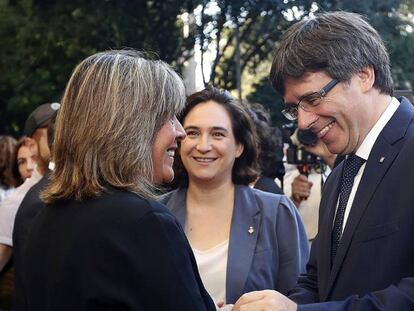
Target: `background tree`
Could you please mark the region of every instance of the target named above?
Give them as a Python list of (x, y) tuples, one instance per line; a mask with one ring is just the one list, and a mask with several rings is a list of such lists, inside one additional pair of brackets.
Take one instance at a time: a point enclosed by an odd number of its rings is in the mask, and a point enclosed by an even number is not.
[[(309, 14), (313, 1), (305, 0), (286, 1), (274, 0), (229, 0), (209, 1), (203, 0), (196, 35), (203, 55), (212, 45), (214, 57), (211, 67), (211, 73), (209, 81), (205, 78), (205, 83), (209, 82), (216, 86), (230, 90), (235, 89), (237, 80), (236, 73), (237, 65), (236, 48), (238, 43), (240, 50), (240, 66), (241, 72), (247, 70), (254, 74), (259, 63), (271, 55), (276, 43), (285, 29), (297, 18), (289, 20), (287, 16), (294, 6), (298, 17)], [(209, 5), (216, 8), (208, 10)]]
[(184, 39), (182, 33), (182, 23), (177, 16), (185, 11), (193, 11), (197, 1), (154, 0), (150, 1), (136, 0), (123, 1), (109, 0), (91, 0), (87, 1), (77, 0), (68, 1), (62, 0), (0, 0), (0, 35), (2, 42), (0, 49), (0, 133), (20, 133), (25, 120), (30, 112), (37, 106), (45, 102), (59, 101), (71, 71), (80, 60), (96, 52), (112, 48), (129, 47), (153, 51), (162, 59), (179, 68), (185, 59), (190, 55), (194, 45), (194, 35)]

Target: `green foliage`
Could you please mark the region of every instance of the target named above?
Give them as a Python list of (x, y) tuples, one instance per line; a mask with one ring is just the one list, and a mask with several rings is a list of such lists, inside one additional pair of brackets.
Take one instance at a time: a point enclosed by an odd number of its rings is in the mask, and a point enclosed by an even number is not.
[(290, 122), (283, 116), (281, 112), (283, 105), (283, 101), (281, 97), (272, 87), (268, 78), (266, 77), (261, 80), (256, 84), (252, 87), (256, 90), (247, 96), (248, 101), (262, 104), (270, 114), (272, 120), (272, 124), (276, 126), (280, 127), (285, 124)]
[(194, 45), (193, 37), (183, 38), (182, 27), (177, 16), (187, 10), (192, 11), (196, 2), (190, 1), (154, 0), (150, 1), (132, 0), (127, 1), (107, 0), (91, 0), (87, 1), (77, 0), (68, 1), (62, 0), (0, 0), (0, 35), (2, 39), (0, 50), (0, 133), (4, 132), (16, 134), (20, 133), (25, 120), (30, 112), (37, 106), (46, 102), (59, 101), (70, 74), (76, 64), (87, 56), (99, 51), (116, 48), (127, 47), (152, 51), (162, 59), (179, 68)]

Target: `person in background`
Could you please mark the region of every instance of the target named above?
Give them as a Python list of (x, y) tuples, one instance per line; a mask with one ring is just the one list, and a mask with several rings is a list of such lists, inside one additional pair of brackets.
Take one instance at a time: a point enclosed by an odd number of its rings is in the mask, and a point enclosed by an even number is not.
[(13, 173), (18, 182), (19, 185), (23, 183), (26, 179), (31, 177), (34, 171), (37, 166), (38, 158), (38, 147), (35, 141), (24, 136), (18, 140), (15, 147), (14, 154)]
[(17, 283), (16, 293), (23, 303), (18, 310), (90, 310), (171, 310), (214, 311), (215, 306), (204, 288), (198, 273), (193, 254), (184, 233), (172, 214), (162, 205), (155, 201), (157, 184), (170, 181), (174, 178), (173, 163), (177, 142), (186, 135), (175, 116), (184, 107), (185, 99), (184, 83), (165, 62), (149, 59), (142, 53), (132, 50), (113, 50), (95, 54), (85, 59), (75, 68), (65, 90), (56, 122), (52, 156), (56, 168), (51, 172), (47, 186), (41, 193), (41, 198), (46, 205), (33, 219), (23, 251), (21, 266), (22, 282)]
[(308, 255), (307, 238), (302, 223), (294, 205), (286, 196), (274, 194), (251, 188), (249, 184), (257, 179), (257, 139), (253, 122), (245, 105), (231, 97), (230, 93), (209, 87), (188, 97), (185, 109), (180, 118), (187, 135), (180, 143), (177, 158), (176, 175), (181, 187), (165, 195), (164, 201), (184, 228), (195, 255), (202, 279), (208, 291), (218, 305), (234, 303), (242, 294), (249, 291), (270, 288), (286, 293), (296, 284), (299, 273), (303, 272)]
[(16, 141), (13, 137), (6, 135), (2, 135), (0, 138), (0, 202), (8, 195), (12, 192), (17, 185), (17, 181), (13, 173), (14, 157), (14, 153)]
[[(13, 168), (15, 160), (15, 149), (16, 141), (13, 137), (5, 135), (0, 136), (0, 202), (6, 197), (12, 193), (19, 184), (13, 173)], [(14, 272), (10, 265), (6, 268), (1, 267), (0, 276), (0, 310), (9, 310), (13, 307), (14, 293)], [(6, 247), (6, 253), (8, 250)]]
[[(44, 104), (37, 107), (29, 116), (25, 123), (24, 130), (26, 137), (19, 141), (17, 152), (15, 153), (16, 165), (14, 169), (14, 173), (16, 177), (20, 176), (22, 183), (12, 194), (0, 202), (0, 271), (10, 260), (12, 253), (12, 238), (14, 222), (16, 213), (24, 197), (31, 187), (37, 183), (41, 179), (47, 168), (50, 156), (50, 152), (47, 143), (47, 128), (48, 124), (55, 114), (59, 107), (58, 103)], [(18, 153), (23, 148), (25, 156), (20, 158), (21, 165), (18, 165)], [(33, 162), (36, 162), (35, 169)]]
[[(40, 181), (30, 188), (19, 207), (15, 218), (13, 232), (13, 263), (15, 274), (15, 282), (21, 284), (24, 276), (20, 273), (21, 271), (22, 262), (24, 258), (23, 254), (27, 238), (28, 238), (32, 223), (36, 216), (45, 205), (40, 198), (40, 194), (48, 184), (50, 174), (54, 164), (51, 160), (49, 163), (49, 168), (40, 180)], [(49, 150), (52, 150), (55, 125), (56, 116), (56, 112), (48, 124), (47, 130)], [(17, 296), (15, 300), (15, 309), (19, 310), (21, 305), (25, 303), (19, 298), (23, 298), (21, 296)], [(20, 285), (16, 285), (18, 288)]]
[(295, 204), (303, 221), (309, 241), (312, 242), (316, 236), (318, 229), (318, 223), (319, 207), (323, 185), (334, 166), (336, 155), (330, 153), (326, 146), (319, 138), (315, 145), (302, 145), (303, 149), (307, 152), (319, 157), (323, 160), (323, 164), (318, 164), (318, 172), (313, 164), (307, 176), (299, 172), (295, 165), (287, 165), (286, 174), (284, 180), (284, 190), (287, 194), (291, 194), (290, 198)]
[(260, 175), (253, 183), (254, 188), (265, 191), (277, 194), (283, 194), (282, 190), (275, 182), (276, 178), (282, 179), (285, 172), (283, 161), (283, 142), (281, 132), (278, 136), (277, 128), (272, 127), (270, 116), (263, 106), (257, 103), (253, 103), (249, 105), (249, 110), (257, 132), (259, 151), (258, 160)]
[(388, 54), (381, 38), (375, 29), (358, 14), (347, 12), (327, 12), (308, 19), (304, 19), (290, 27), (283, 36), (274, 57), (271, 72), (272, 85), (282, 94), (286, 104), (284, 114), (292, 120), (297, 119), (299, 129), (311, 129), (325, 144), (331, 153), (348, 156), (332, 172), (324, 185), (319, 214), (319, 231), (313, 243), (306, 273), (300, 276), (297, 286), (288, 293), (289, 298), (275, 291), (249, 293), (236, 304), (233, 311), (265, 310), (332, 311), (403, 311), (414, 310), (414, 208), (414, 193), (411, 182), (414, 177), (414, 168), (411, 164), (414, 153), (414, 107), (405, 97), (393, 98), (393, 85)]

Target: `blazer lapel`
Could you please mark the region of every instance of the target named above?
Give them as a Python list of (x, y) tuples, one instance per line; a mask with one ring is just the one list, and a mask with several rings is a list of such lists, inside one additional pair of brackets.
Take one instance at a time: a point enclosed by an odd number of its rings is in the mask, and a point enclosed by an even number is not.
[(360, 222), (363, 215), (377, 188), (399, 152), (399, 149), (394, 146), (395, 142), (403, 138), (409, 123), (413, 117), (413, 109), (410, 103), (403, 100), (393, 117), (384, 128), (378, 137), (369, 156), (366, 166), (357, 191), (354, 200), (341, 240), (332, 268), (331, 274), (329, 280), (326, 296), (321, 298), (326, 299), (340, 270), (342, 264), (353, 238), (354, 233)]
[[(184, 230), (185, 228), (187, 218), (186, 213), (187, 213), (186, 208), (186, 200), (187, 188), (183, 188), (181, 187), (174, 191), (169, 194), (167, 194), (168, 198), (166, 201), (168, 201), (168, 207), (174, 215)], [(165, 203), (165, 200), (162, 201)]]
[(251, 265), (256, 246), (257, 239), (260, 229), (261, 215), (252, 190), (246, 186), (236, 185), (235, 194), (235, 201), (231, 225), (227, 265), (226, 288), (226, 303), (234, 302), (242, 295)]

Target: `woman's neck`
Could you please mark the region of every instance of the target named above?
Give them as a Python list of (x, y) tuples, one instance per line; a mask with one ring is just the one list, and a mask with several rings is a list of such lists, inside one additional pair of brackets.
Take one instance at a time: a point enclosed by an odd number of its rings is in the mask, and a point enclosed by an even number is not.
[(235, 190), (235, 186), (231, 181), (218, 185), (207, 187), (201, 187), (200, 184), (190, 182), (188, 187), (186, 204), (187, 212), (186, 233), (192, 247), (199, 250), (207, 250), (229, 239), (231, 222), (234, 206)]
[(230, 200), (232, 206), (234, 202), (234, 192), (235, 186), (231, 180), (220, 183), (198, 183), (190, 180), (187, 192), (187, 206), (190, 201), (190, 205), (200, 206), (217, 207), (223, 206), (223, 204), (219, 204), (227, 201), (229, 204)]

